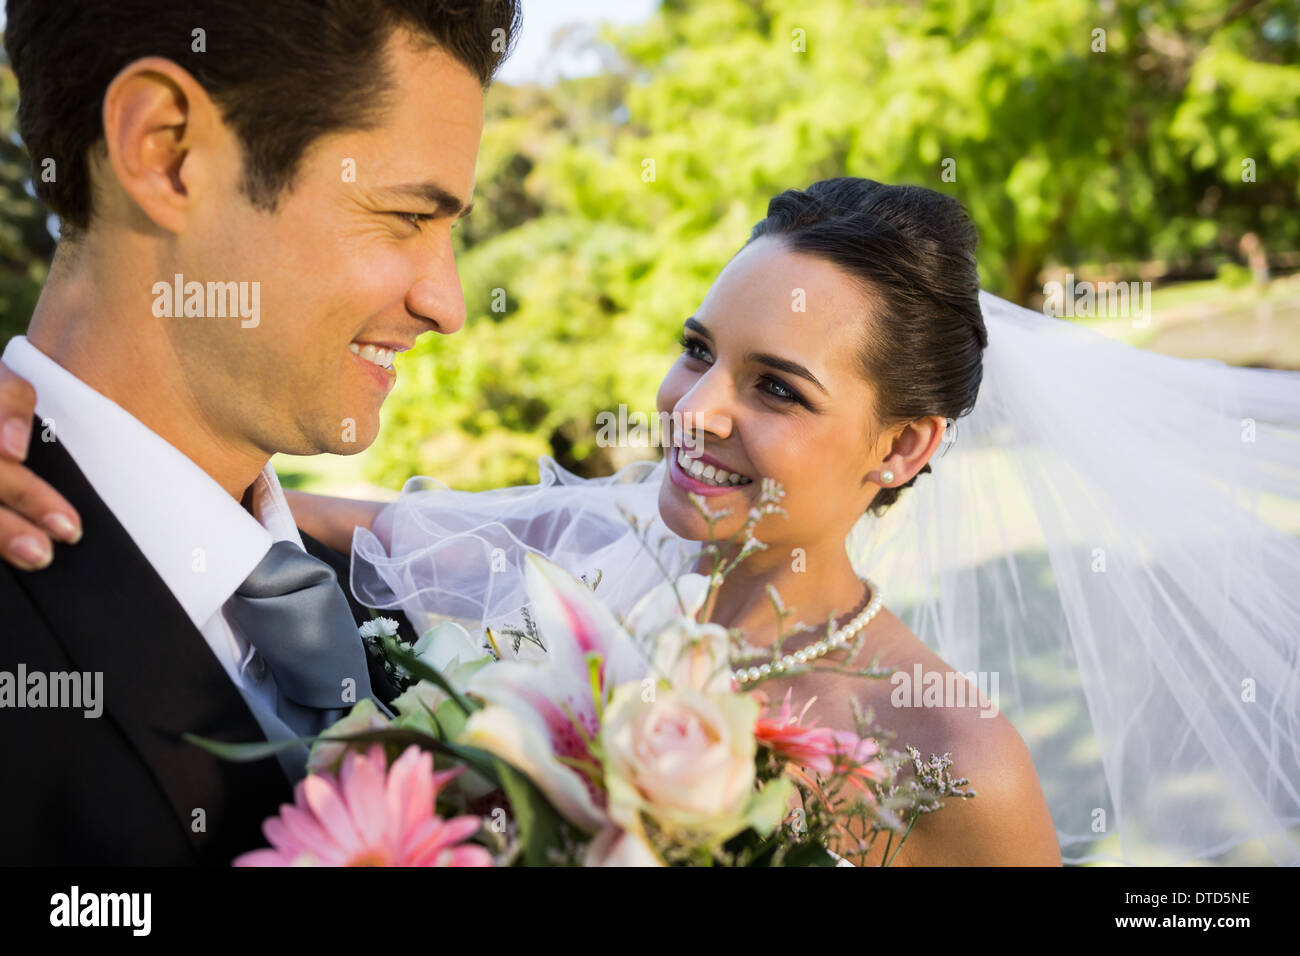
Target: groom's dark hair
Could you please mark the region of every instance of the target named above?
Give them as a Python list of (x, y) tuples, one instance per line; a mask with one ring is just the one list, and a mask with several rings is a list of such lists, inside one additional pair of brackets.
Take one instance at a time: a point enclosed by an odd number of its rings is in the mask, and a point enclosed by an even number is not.
[(212, 98), (239, 139), (244, 154), (243, 190), (259, 208), (273, 209), (279, 194), (291, 183), (303, 154), (314, 140), (329, 132), (367, 128), (375, 123), (392, 83), (383, 50), (393, 30), (403, 28), (449, 53), (487, 86), (514, 41), (520, 20), (519, 0), (98, 0), (7, 0), (6, 50), (19, 83), (19, 129), (34, 167), (43, 170), (46, 159), (54, 159), (54, 177), (33, 176), (36, 193), (61, 219), (65, 238), (88, 226), (94, 210), (87, 153), (103, 139), (102, 99), (113, 78), (130, 63), (147, 56), (167, 57), (190, 72)]

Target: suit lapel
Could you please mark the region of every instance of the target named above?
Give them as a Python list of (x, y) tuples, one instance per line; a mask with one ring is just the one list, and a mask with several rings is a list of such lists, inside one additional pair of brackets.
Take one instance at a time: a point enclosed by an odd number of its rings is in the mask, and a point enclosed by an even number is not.
[[(200, 861), (224, 866), (240, 852), (260, 844), (260, 823), (291, 797), (288, 781), (274, 759), (239, 764), (217, 758), (180, 738), (186, 732), (228, 742), (247, 742), (265, 739), (258, 724), (199, 631), (67, 453), (58, 444), (34, 441), (27, 464), (60, 491), (81, 515), (84, 539), (73, 547), (57, 545), (52, 567), (20, 578), (29, 596), (45, 617), (54, 636), (79, 671), (102, 672), (105, 714), (121, 729), (166, 796)], [(42, 434), (39, 420), (32, 434)]]

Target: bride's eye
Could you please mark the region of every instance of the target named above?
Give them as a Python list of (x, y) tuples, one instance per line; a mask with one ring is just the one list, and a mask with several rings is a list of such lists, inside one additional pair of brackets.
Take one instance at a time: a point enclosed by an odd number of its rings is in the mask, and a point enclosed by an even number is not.
[(806, 406), (807, 404), (800, 394), (792, 389), (779, 379), (769, 376), (763, 376), (760, 380), (760, 386), (766, 394), (783, 402), (794, 402)]
[(680, 340), (680, 344), (683, 350), (683, 355), (707, 363), (711, 362), (712, 356), (704, 342), (694, 337), (683, 335)]

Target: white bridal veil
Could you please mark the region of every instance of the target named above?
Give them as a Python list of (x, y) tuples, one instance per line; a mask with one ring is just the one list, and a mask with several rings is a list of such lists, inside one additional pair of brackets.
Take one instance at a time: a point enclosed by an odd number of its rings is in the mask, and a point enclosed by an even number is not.
[[(1032, 754), (1067, 862), (1300, 864), (1300, 375), (1150, 354), (982, 292), (989, 341), (977, 407), (957, 424), (925, 475), (879, 520), (864, 516), (847, 543), (856, 566), (880, 583), (887, 605), (955, 669), (998, 682), (995, 701), (1022, 734)], [(402, 607), (417, 625), (450, 616), (474, 627), (520, 620), (523, 553), (533, 548), (578, 574), (605, 576), (598, 590), (620, 612), (663, 576), (628, 531), (616, 505), (632, 509), (657, 543), (668, 533), (657, 520), (658, 464), (631, 465), (612, 478), (582, 481), (543, 458), (541, 485), (470, 494), (415, 478), (375, 526), (390, 547), (365, 528), (355, 534), (352, 586), (359, 599), (374, 607)], [(698, 546), (667, 537), (657, 557), (672, 572), (688, 570)]]

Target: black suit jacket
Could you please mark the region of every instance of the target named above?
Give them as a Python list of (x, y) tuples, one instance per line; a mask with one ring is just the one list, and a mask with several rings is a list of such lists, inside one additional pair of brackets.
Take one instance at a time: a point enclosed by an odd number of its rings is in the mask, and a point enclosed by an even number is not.
[[(40, 572), (22, 572), (0, 562), (0, 672), (82, 672), (102, 672), (102, 716), (88, 719), (81, 709), (0, 707), (0, 864), (228, 865), (237, 854), (265, 845), (260, 829), (263, 820), (292, 799), (290, 784), (274, 757), (246, 764), (224, 761), (181, 739), (186, 732), (222, 741), (243, 742), (265, 739), (258, 724), (203, 637), (61, 445), (35, 440), (26, 464), (61, 492), (81, 515), (85, 537), (75, 546), (56, 545), (53, 565)], [(304, 536), (309, 551), (334, 566), (347, 593), (347, 558)], [(376, 695), (385, 700), (394, 692), (381, 673), (371, 672)], [(358, 621), (371, 616), (348, 595)]]

